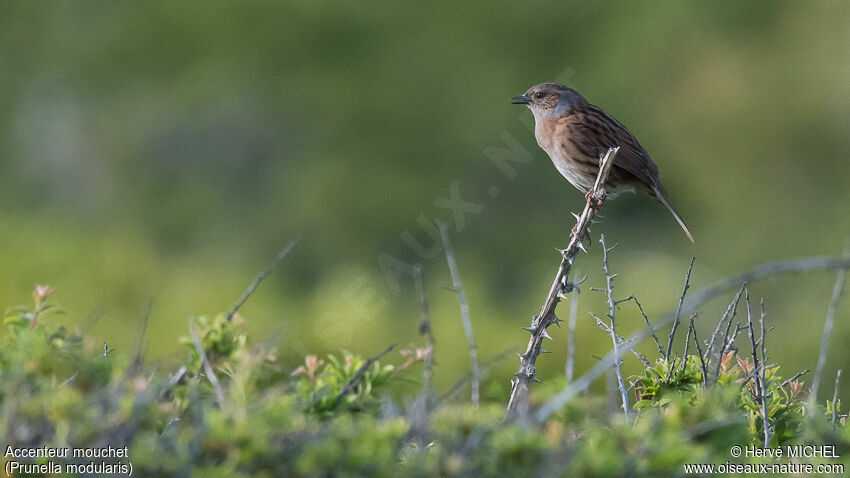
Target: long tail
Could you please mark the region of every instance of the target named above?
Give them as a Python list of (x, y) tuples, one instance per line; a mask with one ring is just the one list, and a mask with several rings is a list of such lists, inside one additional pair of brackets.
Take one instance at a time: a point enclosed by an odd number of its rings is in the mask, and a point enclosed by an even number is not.
[(655, 196), (670, 212), (681, 227), (691, 242), (694, 243), (694, 238), (678, 212), (672, 204), (664, 188), (660, 184), (653, 187), (653, 191)]

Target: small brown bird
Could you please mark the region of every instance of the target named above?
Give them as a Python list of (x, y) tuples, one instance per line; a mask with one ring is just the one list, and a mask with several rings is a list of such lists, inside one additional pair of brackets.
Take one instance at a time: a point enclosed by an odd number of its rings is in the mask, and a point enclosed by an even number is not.
[(618, 193), (639, 189), (661, 202), (671, 213), (693, 243), (693, 237), (678, 213), (661, 183), (657, 166), (637, 140), (625, 127), (598, 107), (591, 104), (577, 91), (558, 83), (543, 83), (532, 87), (523, 95), (515, 97), (513, 103), (527, 105), (535, 117), (535, 136), (539, 145), (549, 156), (558, 170), (574, 187), (587, 194), (594, 184), (599, 168), (599, 158), (611, 147), (620, 147), (606, 184), (609, 198), (614, 198)]

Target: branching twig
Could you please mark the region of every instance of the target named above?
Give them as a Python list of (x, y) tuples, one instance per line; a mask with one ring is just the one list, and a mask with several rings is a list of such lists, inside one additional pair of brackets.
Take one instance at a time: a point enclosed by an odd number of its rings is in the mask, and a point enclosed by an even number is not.
[[(732, 287), (745, 282), (752, 283), (758, 279), (783, 273), (809, 271), (820, 269), (850, 269), (850, 258), (830, 257), (812, 257), (806, 258), (785, 260), (763, 264), (735, 277), (724, 279), (710, 286), (689, 295), (682, 308), (682, 313), (691, 314), (697, 306), (722, 294)], [(557, 394), (551, 398), (535, 413), (535, 420), (539, 422), (546, 420), (552, 413), (560, 408), (581, 392), (585, 390), (612, 365), (615, 359), (619, 360), (624, 351), (620, 350), (617, 356), (610, 351), (605, 358), (595, 365), (586, 373), (569, 384)], [(674, 318), (674, 312), (668, 312), (654, 321), (652, 325), (655, 330), (672, 322)], [(646, 329), (641, 329), (628, 340), (636, 344), (644, 340), (650, 335)]]
[[(752, 322), (751, 305), (749, 297), (749, 291), (745, 283), (745, 300), (747, 316), (747, 328), (748, 334), (751, 344), (751, 353), (753, 358), (754, 370), (758, 370), (760, 361), (759, 358), (755, 336), (754, 329)], [(755, 375), (756, 387), (759, 391), (756, 395), (760, 394), (761, 388), (760, 384), (761, 380), (760, 376), (757, 374)], [(760, 398), (757, 395), (757, 400)]]
[(761, 329), (762, 356), (760, 361), (759, 357), (752, 320), (752, 313), (748, 287), (745, 285), (745, 300), (747, 316), (747, 329), (749, 338), (751, 343), (754, 368), (753, 373), (755, 381), (755, 398), (761, 409), (764, 433), (764, 446), (766, 449), (769, 445), (769, 421), (766, 413), (765, 374), (766, 366), (765, 368), (766, 360), (764, 346), (764, 317), (763, 300), (762, 304)]
[(477, 355), (477, 348), (473, 332), (468, 303), (463, 288), (454, 254), (451, 245), (446, 224), (442, 222), (438, 222), (438, 226), (440, 231), (448, 265), (451, 275), (454, 289), (457, 295), (460, 306), (461, 317), (467, 341), (471, 363), (472, 380), (471, 387), (471, 402), (474, 407), (478, 407), (479, 401), (480, 373)]
[[(713, 349), (716, 337), (725, 320), (728, 318), (730, 324), (735, 315), (740, 296), (744, 289), (744, 285), (743, 284), (729, 305), (719, 321), (711, 337), (704, 355), (704, 360), (710, 360), (710, 355)], [(725, 349), (725, 341), (723, 346)], [(731, 317), (728, 316), (732, 313)]]
[(197, 329), (194, 323), (194, 318), (190, 316), (189, 323), (190, 335), (191, 335), (195, 348), (201, 360), (206, 375), (214, 390), (219, 407), (223, 409), (226, 408), (226, 403), (224, 395), (215, 373), (210, 364), (205, 351), (202, 346)]
[(694, 320), (699, 315), (696, 313), (692, 313), (690, 317), (689, 327), (693, 335), (695, 344), (697, 348), (698, 357), (699, 357), (701, 366), (703, 381), (703, 387), (707, 386), (707, 366), (701, 349), (699, 340), (697, 336), (694, 324)]
[[(608, 260), (608, 253), (617, 246), (616, 245), (609, 248), (606, 243), (604, 234), (600, 234), (600, 243), (602, 247), (603, 259), (603, 270), (606, 280), (606, 290), (609, 309), (608, 317), (610, 321), (609, 332), (612, 339), (614, 353), (617, 354), (620, 347), (620, 338), (616, 332), (616, 324), (615, 313), (616, 305), (613, 296), (613, 287), (612, 282), (616, 275), (611, 275)], [(614, 368), (618, 387), (620, 392), (623, 410), (627, 420), (630, 416), (629, 409), (629, 402), (627, 393), (621, 370), (621, 360), (616, 360)]]
[(266, 267), (263, 271), (261, 271), (228, 313), (226, 317), (228, 321), (231, 321), (233, 317), (255, 291), (261, 283), (276, 267), (279, 263), (290, 251), (300, 239), (299, 235), (288, 243)]
[[(731, 327), (732, 323), (732, 319), (735, 317), (737, 309), (737, 300), (736, 302), (732, 314), (728, 321), (719, 355), (716, 366), (714, 377), (715, 382), (719, 378), (720, 370), (723, 361), (723, 357), (726, 355), (726, 351), (730, 348), (732, 344), (729, 340), (729, 334)], [(736, 324), (736, 333), (738, 328)]]
[[(140, 371), (142, 364), (142, 356), (144, 349), (144, 339), (152, 308), (152, 299), (148, 298), (142, 307), (139, 318), (139, 324), (135, 332), (133, 342), (133, 360), (125, 373), (125, 377), (129, 377), (133, 376)], [(108, 352), (104, 355), (108, 356)]]
[[(682, 367), (683, 371), (686, 367), (688, 358), (690, 342), (691, 342), (691, 338), (693, 334), (693, 328), (689, 326), (687, 331), (685, 345), (683, 353)], [(690, 315), (689, 323), (693, 323), (694, 317), (698, 313), (695, 313)]]
[[(592, 312), (588, 312), (596, 321), (597, 326), (606, 333), (610, 335), (612, 330), (611, 327), (595, 314)], [(630, 351), (647, 367), (651, 367), (652, 365), (646, 358), (633, 348), (630, 347)], [(624, 337), (617, 335), (618, 345), (624, 346), (627, 345)]]
[(647, 316), (639, 301), (634, 296), (630, 296), (630, 297), (616, 301), (616, 304), (620, 304), (629, 301), (634, 301), (638, 308), (653, 339), (658, 349), (660, 356), (664, 357), (664, 350), (660, 342), (658, 337), (653, 329)]
[(528, 411), (528, 384), (533, 381), (538, 381), (536, 374), (536, 360), (541, 351), (541, 344), (544, 337), (548, 337), (547, 327), (558, 320), (554, 313), (557, 303), (569, 287), (568, 278), (575, 257), (579, 250), (584, 248), (582, 241), (588, 233), (592, 220), (605, 197), (604, 185), (614, 161), (619, 147), (611, 147), (601, 159), (599, 171), (588, 201), (581, 215), (579, 216), (568, 246), (561, 253), (562, 259), (548, 294), (538, 315), (532, 317), (531, 326), (527, 328), (531, 335), (526, 351), (520, 356), (520, 366), (512, 385), (508, 411), (513, 417), (524, 417)]
[(690, 287), (689, 282), (695, 259), (692, 257), (688, 270), (686, 274), (685, 282), (683, 291), (678, 303), (673, 323), (669, 337), (666, 352), (663, 357), (668, 361), (670, 355), (675, 334), (679, 324), (682, 308), (687, 292)]
[(802, 371), (787, 379), (781, 383), (780, 387), (783, 387), (799, 378), (799, 377), (811, 371), (808, 369), (806, 369)]

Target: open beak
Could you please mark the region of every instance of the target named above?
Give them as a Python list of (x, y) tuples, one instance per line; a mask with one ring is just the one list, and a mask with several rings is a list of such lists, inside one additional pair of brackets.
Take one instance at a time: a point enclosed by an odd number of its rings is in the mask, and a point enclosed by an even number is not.
[(530, 101), (529, 97), (525, 95), (519, 95), (521, 96), (516, 96), (512, 98), (512, 104), (519, 104), (528, 105)]

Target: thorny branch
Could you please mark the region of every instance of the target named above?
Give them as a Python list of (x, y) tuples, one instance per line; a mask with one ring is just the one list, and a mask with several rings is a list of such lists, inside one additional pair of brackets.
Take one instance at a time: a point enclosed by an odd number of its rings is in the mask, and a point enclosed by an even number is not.
[[(762, 264), (740, 275), (725, 279), (692, 294), (685, 301), (682, 308), (682, 313), (689, 314), (693, 312), (697, 306), (716, 297), (731, 288), (746, 282), (751, 283), (759, 279), (783, 273), (808, 271), (822, 269), (850, 269), (850, 258), (821, 256), (808, 258), (792, 259)], [(619, 360), (625, 351), (619, 350), (617, 354), (610, 352), (598, 363), (593, 366), (588, 372), (569, 384), (540, 408), (534, 415), (535, 421), (542, 422), (581, 392), (585, 390), (612, 366), (615, 360)], [(656, 319), (651, 326), (656, 330), (674, 321), (674, 312), (669, 312)], [(630, 338), (629, 343), (638, 344), (651, 335), (646, 329), (641, 329)], [(704, 353), (707, 357), (708, 350)]]
[(541, 346), (543, 339), (550, 336), (546, 330), (549, 325), (559, 322), (554, 312), (558, 302), (571, 287), (568, 278), (574, 260), (579, 250), (585, 250), (582, 241), (587, 235), (592, 221), (606, 196), (604, 185), (612, 166), (619, 147), (611, 147), (600, 160), (599, 172), (593, 187), (590, 191), (588, 201), (581, 215), (577, 217), (577, 222), (567, 247), (561, 251), (562, 260), (548, 294), (539, 313), (532, 318), (530, 327), (525, 328), (531, 335), (526, 351), (520, 357), (520, 366), (512, 385), (510, 400), (507, 409), (509, 414), (514, 417), (525, 417), (528, 412), (528, 383), (539, 380), (536, 376), (536, 359), (542, 351)]
[(647, 316), (645, 312), (637, 298), (633, 296), (626, 297), (628, 298), (615, 301), (615, 304), (619, 307), (620, 304), (630, 301), (634, 301), (637, 306), (654, 341), (659, 351), (659, 355), (664, 356), (664, 351), (661, 345), (658, 337), (653, 329)]

